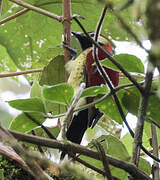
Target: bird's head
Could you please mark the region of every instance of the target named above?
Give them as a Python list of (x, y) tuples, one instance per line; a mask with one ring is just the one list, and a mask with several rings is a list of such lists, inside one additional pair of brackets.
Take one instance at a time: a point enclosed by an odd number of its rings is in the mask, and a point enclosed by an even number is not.
[[(82, 50), (86, 50), (88, 48), (92, 47), (93, 44), (92, 43), (87, 37), (84, 33), (76, 32), (72, 32), (72, 34), (76, 37), (79, 42), (81, 46)], [(102, 35), (100, 35), (98, 41), (99, 44), (112, 55), (112, 51), (111, 46), (108, 40)], [(95, 34), (96, 33), (91, 32), (89, 33), (90, 37), (94, 38)]]

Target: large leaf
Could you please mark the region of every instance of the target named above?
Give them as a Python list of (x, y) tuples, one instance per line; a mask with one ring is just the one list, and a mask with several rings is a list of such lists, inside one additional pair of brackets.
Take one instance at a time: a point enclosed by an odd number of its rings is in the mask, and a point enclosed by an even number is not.
[(63, 84), (58, 84), (51, 87), (44, 87), (43, 91), (43, 95), (45, 99), (51, 101), (55, 103), (61, 104), (68, 105), (70, 104), (74, 94), (74, 90), (73, 90), (72, 86), (71, 86), (66, 83), (61, 83)]
[(9, 127), (11, 122), (13, 118), (9, 112), (8, 111), (8, 106), (6, 106), (6, 104), (2, 102), (0, 102), (0, 123), (4, 128), (8, 128)]
[[(121, 141), (115, 137), (110, 135), (104, 136), (104, 135), (100, 137), (95, 140), (101, 142), (101, 146), (102, 145), (104, 149), (106, 154), (110, 155), (110, 156), (118, 158), (122, 160), (129, 161), (130, 159), (130, 157), (125, 147)], [(121, 179), (125, 179), (127, 175), (127, 173), (122, 170), (118, 168), (116, 168), (112, 166), (110, 166), (111, 171), (112, 175), (117, 177)], [(94, 160), (85, 156), (80, 156), (82, 159), (96, 167), (103, 169), (103, 166), (101, 161)], [(95, 150), (97, 150), (94, 145), (95, 141), (92, 141), (88, 146)]]
[(35, 80), (32, 85), (30, 92), (30, 97), (32, 98), (37, 97), (41, 98), (42, 96), (42, 88), (36, 80)]
[[(116, 61), (120, 63), (123, 68), (125, 68), (125, 70), (129, 72), (144, 73), (144, 66), (140, 59), (133, 55), (127, 54), (118, 54), (120, 55), (116, 55), (113, 57), (117, 60)], [(106, 67), (119, 71), (120, 71), (119, 68), (116, 67), (110, 60), (106, 59), (102, 61), (101, 60), (101, 64)]]
[[(129, 133), (125, 134), (121, 139), (121, 140), (127, 149), (130, 155), (132, 155), (132, 149), (133, 143), (133, 139)], [(143, 146), (147, 148), (147, 149), (151, 149), (151, 146), (150, 146), (148, 134), (144, 131), (143, 134), (143, 138), (142, 143), (143, 141)]]
[(21, 99), (9, 101), (8, 104), (13, 107), (17, 109), (22, 111), (31, 112), (35, 111), (36, 112), (40, 112), (45, 113), (45, 107), (43, 101), (39, 98), (30, 98), (28, 99)]
[[(137, 88), (133, 87), (131, 88), (125, 89), (125, 91), (124, 95), (122, 99), (122, 102), (126, 109), (131, 113), (137, 116), (138, 114), (139, 107), (141, 95)], [(160, 124), (160, 118), (159, 120), (160, 114), (160, 110), (159, 112), (160, 106), (160, 100), (158, 96), (156, 95), (151, 95), (149, 98), (149, 102), (148, 104), (146, 116), (149, 117), (150, 117), (154, 120), (159, 124)]]
[[(56, 47), (61, 43), (62, 24), (55, 20), (43, 15), (33, 11), (29, 11), (24, 14), (8, 22), (1, 26), (0, 37), (0, 44), (6, 48), (9, 55), (17, 66), (21, 69), (32, 68), (36, 68), (41, 67), (48, 62), (48, 49)], [(103, 5), (95, 0), (82, 0), (80, 1), (76, 0), (72, 0), (72, 10), (73, 14), (79, 14), (86, 18), (82, 22), (87, 31), (93, 31), (95, 28), (103, 7)], [(123, 40), (128, 38), (130, 36), (123, 29), (119, 27), (119, 21), (108, 11), (106, 20), (105, 20), (103, 25), (102, 34), (113, 37), (115, 39)], [(56, 3), (51, 0), (42, 1), (32, 0), (25, 0), (25, 1), (41, 8), (62, 16), (62, 1), (60, 0), (56, 1)], [(122, 12), (121, 14), (130, 27), (139, 32), (139, 30), (142, 26), (137, 23), (130, 16), (131, 12), (127, 9)], [(18, 6), (11, 6), (13, 7), (7, 5), (7, 8), (3, 11), (6, 12), (1, 18), (2, 19), (15, 13), (23, 9), (22, 7)], [(72, 29), (75, 31), (81, 31), (80, 27), (73, 21)], [(123, 1), (116, 1), (115, 6), (119, 6)], [(49, 57), (55, 56), (54, 50), (50, 53)], [(8, 4), (11, 3), (7, 0), (4, 2)], [(9, 7), (11, 7), (9, 12), (8, 9)], [(62, 52), (57, 52), (60, 54)]]
[[(60, 128), (57, 126), (53, 127), (46, 127), (46, 129), (47, 129), (51, 132), (53, 136), (57, 138), (58, 135), (60, 131)], [(41, 137), (45, 137), (48, 138), (48, 136), (41, 127), (37, 127), (39, 128), (34, 129), (36, 135)]]
[[(97, 104), (96, 103), (96, 107), (108, 117), (113, 120), (114, 120), (120, 124), (124, 123), (123, 122), (122, 118), (121, 117), (116, 104), (112, 97), (111, 96), (107, 98), (101, 102)], [(117, 93), (120, 103), (122, 104), (121, 102), (122, 96), (123, 98), (124, 91), (122, 90)], [(128, 111), (127, 112), (126, 108), (122, 105), (123, 110), (125, 115), (126, 115)]]
[(140, 158), (138, 168), (144, 172), (148, 175), (151, 175), (151, 172), (152, 170), (150, 162), (142, 158)]
[(84, 90), (81, 96), (82, 97), (96, 96), (102, 94), (106, 94), (108, 91), (107, 87), (104, 85), (102, 86), (95, 86), (87, 88)]
[(5, 14), (11, 7), (11, 6), (13, 3), (7, 0), (1, 0), (1, 15)]
[(60, 55), (62, 56), (57, 56), (53, 59), (50, 62), (44, 69), (41, 75), (40, 81), (40, 85), (53, 85), (64, 82), (65, 80), (65, 70), (64, 66), (65, 64), (64, 60), (64, 56)]
[[(32, 130), (36, 127), (39, 126), (34, 122), (27, 116), (23, 113), (19, 115), (12, 121), (10, 129), (13, 130), (15, 130), (21, 132), (28, 132)], [(43, 114), (38, 112), (30, 112), (29, 115), (37, 121), (42, 124), (43, 123), (45, 119)]]

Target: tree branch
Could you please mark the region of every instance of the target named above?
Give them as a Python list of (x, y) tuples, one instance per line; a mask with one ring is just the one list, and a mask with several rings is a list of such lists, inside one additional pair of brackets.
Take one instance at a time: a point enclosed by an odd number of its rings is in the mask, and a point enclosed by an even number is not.
[(28, 3), (24, 2), (21, 0), (10, 0), (10, 1), (15, 3), (19, 5), (29, 9), (30, 10), (32, 10), (39, 13), (47, 16), (56, 20), (60, 22), (62, 22), (62, 17), (48, 11), (32, 5)]
[(17, 72), (6, 73), (2, 73), (0, 74), (0, 78), (8, 77), (12, 77), (26, 74), (34, 73), (38, 72), (42, 72), (43, 70), (43, 68), (39, 69), (34, 69), (28, 70)]
[(5, 18), (6, 19), (2, 19), (0, 22), (0, 25), (5, 23), (13, 19), (14, 19), (19, 16), (29, 11), (29, 9), (28, 8), (24, 8), (24, 9), (10, 16)]
[[(71, 35), (71, 31), (72, 17), (71, 4), (71, 0), (63, 0), (62, 2), (63, 8), (62, 6), (63, 16), (62, 20), (63, 28), (64, 41), (63, 43), (68, 46), (71, 47), (72, 47)], [(64, 57), (66, 64), (70, 59), (71, 57), (70, 52), (67, 48), (64, 48)], [(68, 74), (66, 71), (65, 73), (65, 78), (66, 82), (68, 78)]]
[(152, 68), (150, 67), (150, 63), (148, 63), (148, 67), (147, 72), (145, 79), (144, 86), (144, 93), (142, 94), (141, 103), (140, 101), (139, 115), (138, 115), (139, 117), (137, 121), (137, 125), (136, 126), (134, 139), (133, 146), (133, 151), (132, 162), (136, 165), (138, 166), (139, 158), (140, 154), (140, 150), (142, 142), (143, 130), (144, 126), (144, 122), (146, 115), (147, 108), (148, 104), (150, 91), (152, 82), (154, 68)]
[(101, 156), (101, 160), (103, 164), (105, 173), (104, 176), (105, 177), (107, 177), (107, 180), (113, 180), (111, 172), (109, 167), (109, 163), (107, 157), (106, 155), (105, 157), (105, 152), (102, 145), (97, 141), (95, 144)]
[[(31, 135), (25, 134), (10, 130), (9, 132), (17, 139), (21, 141), (30, 142), (28, 143), (36, 144), (42, 146), (48, 147), (56, 149), (70, 153), (79, 153), (86, 156), (99, 160), (102, 160), (100, 159), (100, 155), (98, 152), (91, 150), (90, 150), (85, 147), (74, 143), (62, 142), (59, 141), (46, 138), (38, 137)], [(122, 169), (126, 171), (130, 174), (136, 178), (137, 178), (144, 180), (151, 180), (151, 178), (145, 174), (145, 173), (140, 170), (134, 165), (131, 163), (107, 156), (108, 162), (112, 165), (118, 168)]]

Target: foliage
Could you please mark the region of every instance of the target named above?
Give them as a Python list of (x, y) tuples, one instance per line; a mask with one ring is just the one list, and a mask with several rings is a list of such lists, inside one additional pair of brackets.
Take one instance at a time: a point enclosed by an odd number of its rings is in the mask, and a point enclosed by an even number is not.
[(12, 160), (7, 159), (6, 157), (0, 156), (0, 169), (3, 170), (4, 174), (4, 177), (8, 179), (9, 180), (16, 179), (14, 180), (26, 179), (31, 180), (33, 179), (30, 174), (29, 174), (21, 168), (17, 162)]
[[(0, 59), (1, 63), (0, 68), (0, 72), (12, 72), (42, 68), (42, 72), (38, 74), (37, 73), (27, 74), (24, 76), (29, 85), (29, 97), (25, 97), (7, 101), (10, 106), (20, 112), (13, 118), (9, 111), (0, 106), (0, 121), (3, 127), (13, 130), (25, 133), (31, 133), (33, 129), (35, 134), (42, 137), (47, 137), (40, 125), (46, 123), (46, 120), (50, 119), (54, 125), (47, 129), (57, 138), (59, 134), (61, 127), (59, 118), (66, 115), (66, 110), (73, 102), (75, 93), (73, 87), (65, 82), (66, 77), (65, 70), (65, 56), (62, 45), (62, 24), (54, 19), (34, 11), (29, 10), (19, 16), (1, 24), (0, 39)], [(126, 1), (122, 0), (109, 1), (85, 0), (71, 0), (72, 14), (78, 14), (86, 18), (84, 20), (80, 20), (88, 33), (94, 31), (102, 11), (104, 5), (108, 4), (107, 14), (101, 32), (111, 43), (114, 52), (114, 42), (119, 41), (128, 41), (144, 48), (140, 42), (144, 40), (149, 40), (146, 29), (147, 23), (147, 18), (145, 13), (147, 5), (145, 1), (137, 1), (120, 11)], [(120, 133), (121, 126), (123, 123), (122, 114), (118, 109), (114, 99), (110, 94), (109, 88), (104, 85), (86, 88), (82, 93), (81, 98), (88, 97), (94, 98), (95, 105), (104, 115), (94, 129), (87, 131), (86, 136), (92, 138), (87, 147), (97, 151), (95, 143), (100, 142), (106, 154), (112, 157), (120, 159), (127, 162), (131, 162), (133, 138), (128, 134), (121, 138)], [(144, 109), (140, 109), (142, 101), (142, 94), (135, 85), (127, 85), (131, 82), (127, 77), (123, 75), (120, 80), (119, 86), (115, 89), (125, 118), (129, 112), (138, 118)], [(146, 110), (145, 121), (143, 136), (143, 144), (149, 151), (153, 148), (149, 141), (152, 137), (150, 126), (153, 121), (160, 127), (160, 106), (159, 91), (160, 93), (159, 78), (152, 79), (151, 91), (146, 96), (150, 97)], [(138, 82), (142, 84), (147, 77), (144, 63), (141, 59), (134, 55), (128, 54), (126, 48), (126, 53), (113, 56), (114, 59)], [(23, 0), (26, 2), (55, 14), (61, 16), (62, 12), (62, 0), (55, 1), (51, 0), (41, 1), (43, 0)], [(24, 10), (22, 6), (16, 5), (12, 2), (8, 0), (2, 0), (1, 14), (0, 21), (18, 12)], [(54, 178), (63, 179), (66, 175), (65, 179), (77, 179), (77, 168), (64, 165), (61, 175)], [(110, 165), (111, 174), (120, 179), (127, 180), (128, 176), (128, 172)], [(151, 165), (147, 160), (141, 157), (138, 168), (148, 175), (151, 175)], [(86, 162), (89, 163), (103, 171), (104, 169), (102, 162), (82, 155), (79, 157)], [(17, 172), (22, 171), (18, 169), (14, 172), (8, 173), (8, 163), (4, 159), (0, 165), (0, 170), (4, 168), (4, 176), (7, 177), (11, 174), (12, 178), (18, 177)], [(119, 68), (115, 66), (108, 58), (100, 62), (102, 66), (121, 72)], [(80, 55), (81, 51), (79, 43), (72, 37), (72, 46)], [(101, 180), (103, 176), (85, 167), (85, 173), (94, 175)], [(72, 19), (72, 31), (81, 31), (79, 25)], [(90, 179), (80, 173), (78, 179)], [(109, 94), (103, 100), (97, 103), (101, 99), (106, 95)], [(3, 176), (3, 172), (0, 171), (0, 177)], [(149, 58), (153, 57), (148, 52)], [(160, 135), (160, 131), (157, 130), (158, 136)], [(72, 172), (71, 178), (68, 172)], [(20, 82), (16, 80), (16, 85)], [(10, 91), (10, 87), (6, 90)]]

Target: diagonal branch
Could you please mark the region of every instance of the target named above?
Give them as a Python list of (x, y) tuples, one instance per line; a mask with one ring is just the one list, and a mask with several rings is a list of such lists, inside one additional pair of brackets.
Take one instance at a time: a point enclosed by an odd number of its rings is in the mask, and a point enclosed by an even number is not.
[(43, 68), (39, 68), (41, 69), (34, 69), (17, 72), (5, 73), (0, 73), (0, 78), (8, 77), (12, 77), (26, 74), (34, 73), (38, 72), (42, 72), (43, 70)]
[(29, 11), (29, 9), (28, 8), (24, 8), (24, 9), (10, 16), (5, 18), (6, 19), (2, 19), (0, 22), (0, 25), (5, 23), (13, 19), (14, 19), (19, 16)]
[[(61, 150), (69, 153), (72, 151), (72, 153), (79, 153), (86, 156), (99, 160), (102, 160), (100, 159), (100, 155), (98, 152), (91, 150), (90, 150), (83, 146), (73, 143), (69, 143), (55, 140), (46, 138), (39, 137), (22, 133), (10, 130), (9, 132), (17, 139), (21, 141), (23, 141), (38, 145), (52, 148)], [(137, 168), (134, 164), (114, 158), (105, 155), (108, 160), (109, 164), (126, 171), (134, 177), (138, 179), (149, 180), (151, 180), (151, 178), (144, 173), (144, 172)]]
[(109, 167), (109, 163), (108, 160), (105, 155), (105, 152), (102, 145), (97, 141), (95, 144), (97, 148), (100, 153), (101, 157), (101, 160), (103, 163), (105, 173), (104, 176), (107, 177), (108, 180), (113, 180), (111, 172)]
[(30, 10), (32, 10), (39, 13), (47, 16), (56, 20), (60, 22), (62, 21), (62, 17), (48, 11), (32, 5), (28, 3), (24, 2), (21, 0), (10, 0), (10, 1), (15, 3), (19, 5), (29, 9)]
[(49, 137), (52, 139), (56, 139), (52, 133), (46, 128), (48, 127), (42, 126), (44, 125), (39, 122), (33, 117), (28, 113), (26, 112), (23, 113), (32, 121), (42, 128), (48, 136)]

